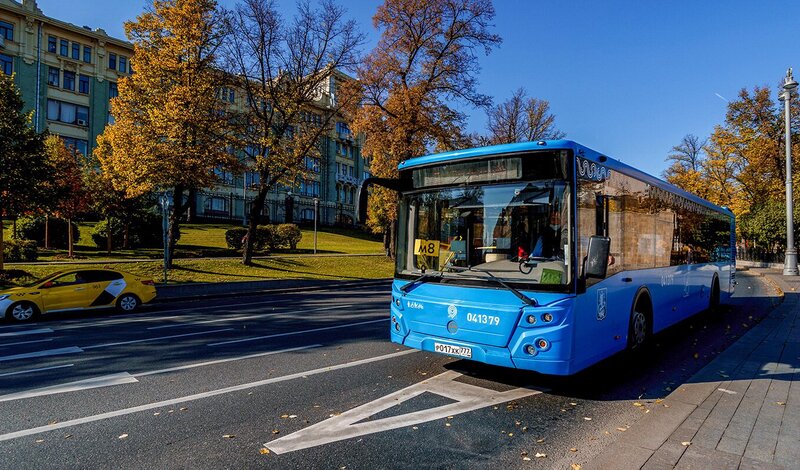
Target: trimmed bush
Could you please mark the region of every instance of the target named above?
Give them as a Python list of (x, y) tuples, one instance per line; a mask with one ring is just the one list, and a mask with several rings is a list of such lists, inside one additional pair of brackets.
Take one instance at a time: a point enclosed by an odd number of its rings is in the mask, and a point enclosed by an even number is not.
[[(45, 217), (24, 217), (17, 220), (17, 233), (14, 237), (26, 240), (31, 240), (35, 241), (37, 246), (44, 247), (45, 221)], [(49, 230), (50, 248), (68, 249), (68, 240), (67, 223), (65, 219), (49, 217)], [(77, 225), (74, 221), (72, 224), (73, 240), (76, 244), (80, 238), (80, 232)]]
[(243, 242), (247, 232), (247, 228), (234, 228), (226, 231), (225, 236), (227, 246), (229, 249), (240, 250), (243, 248)]
[(281, 224), (276, 227), (275, 231), (280, 242), (280, 246), (287, 246), (294, 251), (302, 238), (302, 233), (299, 227), (295, 224)]
[(23, 239), (12, 239), (10, 240), (5, 240), (3, 248), (4, 260), (9, 262), (36, 261), (38, 256), (36, 241)]

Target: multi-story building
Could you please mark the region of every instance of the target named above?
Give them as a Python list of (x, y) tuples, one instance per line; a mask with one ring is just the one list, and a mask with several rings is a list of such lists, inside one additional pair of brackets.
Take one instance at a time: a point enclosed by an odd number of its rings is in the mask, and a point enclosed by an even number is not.
[[(75, 25), (45, 16), (34, 0), (0, 0), (0, 73), (12, 74), (25, 102), (26, 110), (34, 110), (33, 124), (38, 131), (48, 130), (64, 139), (65, 143), (86, 156), (96, 146), (96, 139), (111, 120), (109, 100), (117, 94), (117, 81), (133, 72), (130, 61), (134, 46), (126, 41), (109, 36), (104, 30)], [(296, 221), (312, 221), (314, 216), (314, 198), (318, 200), (318, 220), (323, 224), (352, 224), (354, 220), (355, 195), (357, 186), (368, 174), (368, 164), (361, 156), (359, 139), (353, 136), (344, 120), (339, 118), (329, 134), (320, 140), (321, 158), (307, 158), (308, 177), (293, 187), (279, 187), (269, 195), (263, 216), (271, 222)], [(215, 188), (198, 192), (194, 206), (194, 213), (199, 219), (241, 222), (246, 216), (245, 209), (256, 194), (251, 188), (257, 181), (257, 174), (232, 175), (220, 171), (220, 184)], [(346, 78), (342, 73), (330, 78), (330, 89), (318, 101), (317, 106), (328, 106), (333, 98), (337, 81)], [(232, 89), (221, 90), (233, 106), (243, 106), (244, 95)]]

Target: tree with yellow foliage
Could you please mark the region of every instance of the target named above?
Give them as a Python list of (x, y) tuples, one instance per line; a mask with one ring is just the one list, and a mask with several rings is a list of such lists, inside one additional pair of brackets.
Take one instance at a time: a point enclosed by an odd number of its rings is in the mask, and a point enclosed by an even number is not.
[[(491, 32), (495, 12), (491, 0), (385, 0), (373, 18), (373, 25), (382, 31), (380, 40), (358, 69), (358, 79), (346, 92), (358, 96), (350, 112), (353, 130), (366, 136), (361, 153), (371, 160), (371, 172), (378, 177), (388, 178), (397, 177), (397, 165), (403, 160), (435, 150), (449, 150), (466, 145), (467, 139), (462, 132), (466, 116), (452, 105), (458, 102), (477, 107), (488, 107), (491, 103), (490, 98), (477, 92), (478, 53), (487, 54), (502, 41), (500, 37)], [(396, 218), (395, 208), (396, 196), (386, 188), (375, 188), (369, 202), (369, 226), (377, 233), (386, 231)]]
[(199, 189), (213, 186), (218, 182), (214, 169), (236, 166), (232, 150), (235, 143), (235, 120), (220, 95), (220, 89), (229, 80), (220, 70), (217, 55), (225, 35), (224, 23), (214, 0), (154, 0), (152, 7), (134, 21), (125, 23), (126, 36), (134, 43), (134, 54), (130, 62), (137, 72), (119, 81), (119, 96), (111, 100), (111, 110), (114, 120), (99, 138), (96, 157), (116, 188), (125, 190), (130, 197), (152, 192), (172, 192), (174, 203), (169, 215), (168, 237), (170, 254), (174, 253), (175, 244), (179, 235), (179, 221), (193, 202), (189, 194)]

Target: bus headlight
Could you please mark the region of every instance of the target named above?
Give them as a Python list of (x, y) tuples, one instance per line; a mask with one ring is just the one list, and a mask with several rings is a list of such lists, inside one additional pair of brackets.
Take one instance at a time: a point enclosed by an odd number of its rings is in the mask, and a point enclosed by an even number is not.
[(530, 355), (534, 357), (537, 353), (538, 352), (536, 348), (532, 345), (526, 345), (525, 348), (525, 352)]
[(542, 315), (542, 319), (543, 321), (548, 323), (553, 321), (553, 315), (550, 313), (545, 313)]
[(536, 319), (535, 315), (528, 315), (526, 318), (527, 323), (530, 324), (534, 324), (536, 323)]
[(546, 351), (551, 347), (550, 342), (543, 338), (537, 338), (534, 342), (536, 348), (541, 351)]

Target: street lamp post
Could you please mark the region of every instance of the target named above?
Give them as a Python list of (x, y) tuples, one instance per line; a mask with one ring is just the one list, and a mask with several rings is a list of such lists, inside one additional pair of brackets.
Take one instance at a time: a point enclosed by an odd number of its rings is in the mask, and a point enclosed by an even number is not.
[(172, 195), (168, 192), (163, 192), (160, 197), (160, 204), (162, 208), (162, 219), (163, 241), (164, 250), (163, 257), (163, 273), (164, 283), (166, 284), (168, 280), (167, 270), (169, 262), (169, 241), (168, 232), (169, 220), (168, 215), (172, 205)]
[(787, 242), (783, 275), (788, 276), (796, 276), (799, 274), (797, 260), (797, 252), (794, 242), (793, 199), (792, 166), (791, 145), (791, 130), (790, 115), (791, 93), (799, 84), (792, 78), (792, 69), (789, 68), (786, 75), (782, 94), (779, 96), (784, 103), (785, 109), (785, 137), (786, 147), (785, 151), (786, 195)]
[(317, 252), (317, 222), (318, 216), (319, 198), (316, 197), (313, 199), (314, 203), (314, 248), (313, 253), (316, 254)]

